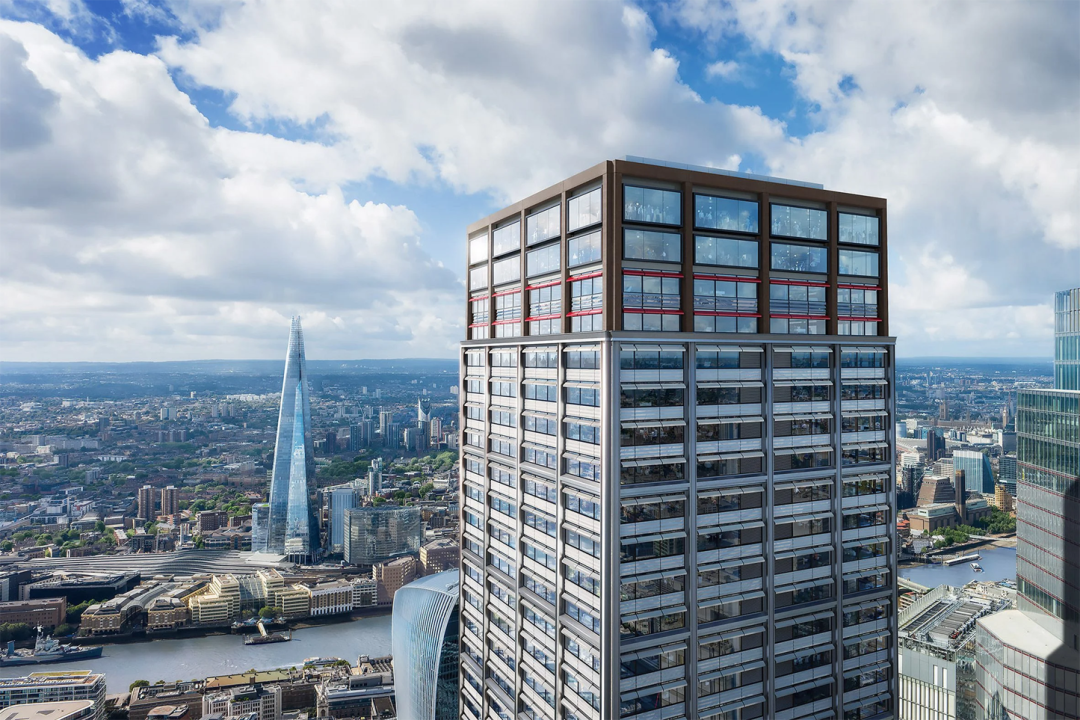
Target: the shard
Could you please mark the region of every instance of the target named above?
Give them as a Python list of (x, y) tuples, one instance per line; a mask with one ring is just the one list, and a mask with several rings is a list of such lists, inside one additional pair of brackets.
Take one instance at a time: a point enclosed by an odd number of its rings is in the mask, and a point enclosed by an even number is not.
[(299, 317), (293, 317), (286, 361), (270, 490), (265, 551), (285, 555), (300, 562), (314, 560), (319, 550), (319, 537), (311, 500), (314, 490), (315, 473), (308, 380), (305, 360), (303, 336)]

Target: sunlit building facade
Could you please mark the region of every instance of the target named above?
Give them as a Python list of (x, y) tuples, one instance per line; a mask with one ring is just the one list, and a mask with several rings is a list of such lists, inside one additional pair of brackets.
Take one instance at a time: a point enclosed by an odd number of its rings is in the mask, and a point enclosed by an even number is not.
[(1054, 303), (1055, 345), (1055, 389), (1080, 390), (1080, 287), (1055, 293)]
[(395, 666), (395, 694), (398, 720), (452, 720), (457, 717), (459, 664), (459, 571), (452, 570), (424, 577), (399, 589), (394, 598), (392, 614), (392, 650)]
[(420, 508), (383, 505), (348, 509), (344, 510), (343, 552), (346, 562), (356, 565), (372, 565), (385, 562), (403, 555), (419, 553), (423, 528)]
[(461, 717), (465, 719), (728, 718), (890, 718), (896, 709), (895, 520), (893, 341), (887, 334), (885, 200), (827, 191), (820, 186), (632, 159), (603, 163), (469, 226), (468, 340), (462, 347)]

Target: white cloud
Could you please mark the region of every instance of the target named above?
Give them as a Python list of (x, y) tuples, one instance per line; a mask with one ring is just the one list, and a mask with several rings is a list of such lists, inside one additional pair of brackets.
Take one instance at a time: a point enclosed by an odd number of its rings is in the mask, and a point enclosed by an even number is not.
[(706, 67), (705, 72), (706, 76), (710, 78), (719, 78), (723, 80), (730, 81), (737, 78), (742, 69), (740, 65), (734, 61), (725, 61), (721, 60), (710, 64)]

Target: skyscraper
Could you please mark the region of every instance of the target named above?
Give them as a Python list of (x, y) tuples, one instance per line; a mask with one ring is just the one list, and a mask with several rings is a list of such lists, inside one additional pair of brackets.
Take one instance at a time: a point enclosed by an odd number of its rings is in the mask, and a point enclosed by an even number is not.
[(355, 485), (350, 483), (325, 489), (324, 494), (327, 498), (327, 502), (329, 510), (329, 539), (330, 551), (335, 553), (344, 552), (345, 526), (345, 511), (357, 507), (358, 489)]
[[(1080, 544), (1077, 540), (1080, 523), (1080, 388), (1059, 386), (1054, 389), (1018, 391), (1015, 424), (1017, 434), (1016, 483), (1017, 544), (1017, 609), (978, 620), (976, 643), (977, 702), (984, 717), (993, 720), (1012, 718), (1075, 718), (1080, 716), (1080, 700), (1076, 694), (1080, 683)], [(1077, 289), (1056, 294), (1055, 381), (1067, 386), (1076, 379), (1076, 336), (1069, 338), (1068, 332), (1076, 331)]]
[(469, 226), (467, 340), (462, 349), (462, 456), (461, 717), (600, 718), (888, 718), (894, 714), (896, 691), (893, 339), (887, 336), (885, 200), (826, 191), (819, 186), (639, 160), (605, 162)]
[(161, 515), (174, 515), (180, 512), (179, 506), (178, 491), (175, 486), (169, 485), (161, 490)]
[(137, 497), (138, 513), (138, 517), (144, 521), (154, 520), (156, 517), (154, 495), (154, 490), (152, 486), (147, 484), (139, 488)]
[(343, 549), (346, 562), (356, 565), (374, 565), (402, 555), (418, 553), (422, 537), (423, 528), (420, 509), (416, 507), (406, 507), (390, 505), (360, 507), (344, 510)]
[(1067, 390), (1080, 390), (1080, 287), (1055, 293), (1054, 301), (1055, 317), (1055, 388)]
[(458, 607), (460, 586), (458, 569), (432, 575), (406, 585), (396, 592), (393, 603), (392, 620), (392, 651), (395, 663), (395, 694), (398, 720), (452, 720), (458, 716), (459, 618)]
[(955, 450), (953, 454), (953, 466), (954, 472), (964, 470), (966, 478), (966, 486), (968, 490), (984, 494), (993, 495), (994, 491), (994, 479), (992, 467), (989, 456), (979, 451)]
[(314, 488), (315, 470), (310, 411), (309, 388), (300, 318), (293, 317), (286, 360), (275, 452), (270, 489), (267, 540), (267, 551), (300, 559), (313, 559), (319, 552), (318, 528), (311, 498)]

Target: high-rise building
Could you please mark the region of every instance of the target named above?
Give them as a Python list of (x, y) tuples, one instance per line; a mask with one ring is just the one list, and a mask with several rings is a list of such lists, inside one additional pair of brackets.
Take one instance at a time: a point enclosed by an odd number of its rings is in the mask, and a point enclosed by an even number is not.
[(319, 553), (318, 527), (312, 499), (315, 473), (308, 380), (301, 323), (299, 316), (293, 317), (286, 360), (276, 444), (270, 489), (267, 546), (268, 551), (298, 559), (311, 559)]
[(329, 543), (331, 552), (340, 553), (344, 551), (345, 526), (345, 511), (357, 507), (357, 489), (352, 483), (325, 489), (324, 493), (326, 494), (329, 511)]
[(392, 653), (395, 660), (395, 696), (398, 720), (453, 720), (458, 717), (459, 637), (459, 571), (455, 569), (425, 577), (399, 589), (394, 597), (392, 616)]
[[(1080, 525), (1080, 388), (1061, 388), (1018, 391), (1015, 423), (1017, 434), (1017, 609), (979, 620), (976, 639), (977, 702), (983, 717), (995, 720), (1010, 718), (1080, 718), (1080, 704), (1076, 692), (1080, 684), (1080, 548), (1076, 530)], [(1055, 381), (1067, 385), (1074, 379), (1077, 337), (1068, 334), (1077, 330), (1077, 289), (1056, 295)]]
[(999, 480), (1005, 487), (1007, 492), (1014, 497), (1016, 496), (1017, 470), (1017, 459), (1015, 455), (1004, 455), (999, 458)]
[(252, 516), (252, 550), (256, 552), (266, 552), (267, 548), (269, 521), (269, 512), (270, 508), (269, 503), (255, 503), (251, 506)]
[(344, 510), (343, 550), (346, 562), (355, 565), (371, 565), (384, 562), (401, 555), (418, 553), (422, 536), (422, 524), (420, 508), (387, 505), (354, 508)]
[(385, 437), (390, 431), (390, 427), (393, 422), (393, 413), (389, 411), (380, 410), (379, 415), (379, 426), (380, 434)]
[(968, 490), (985, 494), (993, 495), (994, 490), (994, 476), (989, 455), (980, 451), (964, 450), (954, 450), (953, 455), (953, 469), (954, 473), (961, 470), (965, 471), (966, 486)]
[(467, 340), (462, 349), (462, 560), (461, 717), (602, 718), (713, 718), (892, 717), (896, 707), (895, 524), (893, 346), (887, 327), (885, 200), (824, 190), (818, 186), (645, 161), (605, 162), (469, 226)]
[(431, 401), (430, 397), (422, 396), (417, 399), (417, 419), (418, 423), (428, 423), (432, 420), (431, 411)]
[(945, 453), (946, 445), (944, 437), (941, 431), (936, 428), (929, 428), (926, 438), (926, 445), (927, 463), (929, 464), (941, 459)]
[(175, 486), (169, 485), (161, 490), (161, 507), (160, 511), (162, 515), (175, 515), (180, 512), (179, 503), (178, 490)]
[(368, 473), (368, 494), (373, 496), (379, 493), (382, 487), (382, 471), (383, 465), (382, 458), (377, 457), (372, 460)]
[(139, 488), (137, 497), (138, 513), (138, 517), (144, 521), (152, 520), (156, 518), (156, 514), (154, 496), (154, 488), (150, 485), (145, 485)]
[(1055, 293), (1054, 303), (1055, 315), (1054, 319), (1055, 327), (1055, 388), (1067, 390), (1080, 390), (1080, 287)]

